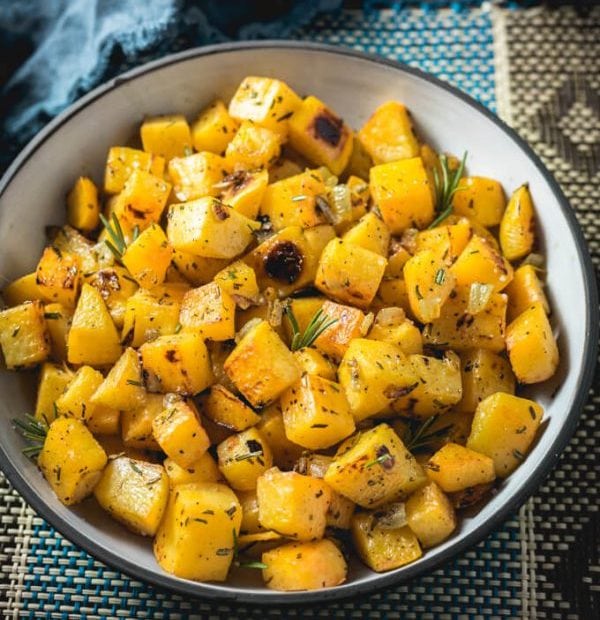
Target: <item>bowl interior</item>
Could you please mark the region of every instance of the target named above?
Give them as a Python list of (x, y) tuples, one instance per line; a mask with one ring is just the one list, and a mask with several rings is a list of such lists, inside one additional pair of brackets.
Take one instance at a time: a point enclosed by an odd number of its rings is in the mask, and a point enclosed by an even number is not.
[(571, 433), (577, 416), (573, 409), (580, 397), (582, 376), (588, 363), (591, 325), (585, 309), (590, 296), (582, 251), (572, 215), (568, 214), (546, 173), (513, 136), (465, 98), (416, 72), (343, 51), (290, 44), (216, 47), (180, 55), (146, 66), (92, 93), (50, 126), (10, 169), (0, 190), (0, 274), (3, 283), (33, 269), (44, 243), (44, 225), (63, 223), (65, 195), (77, 175), (87, 174), (100, 183), (108, 147), (128, 142), (146, 115), (183, 112), (190, 119), (216, 96), (228, 100), (243, 77), (249, 74), (274, 76), (287, 81), (300, 95), (315, 94), (343, 116), (348, 123), (357, 129), (379, 104), (389, 99), (401, 100), (411, 109), (420, 133), (435, 147), (458, 154), (468, 149), (469, 172), (499, 179), (508, 194), (525, 181), (529, 182), (537, 212), (543, 248), (547, 258), (547, 281), (562, 358), (560, 371), (554, 381), (527, 391), (546, 408), (545, 427), (525, 464), (514, 473), (478, 513), (464, 519), (458, 532), (447, 542), (427, 552), (421, 561), (385, 575), (376, 575), (358, 563), (352, 565), (348, 583), (331, 591), (286, 595), (265, 590), (254, 570), (241, 572), (227, 585), (191, 583), (165, 574), (155, 563), (149, 541), (128, 533), (89, 502), (74, 509), (66, 509), (56, 499), (36, 467), (21, 454), (22, 445), (10, 425), (11, 418), (33, 409), (35, 394), (34, 373), (0, 373), (0, 448), (4, 468), (15, 485), (44, 517), (74, 541), (107, 562), (155, 583), (193, 594), (252, 600), (293, 600), (335, 597), (416, 575), (478, 539), (495, 522), (531, 493), (565, 433)]

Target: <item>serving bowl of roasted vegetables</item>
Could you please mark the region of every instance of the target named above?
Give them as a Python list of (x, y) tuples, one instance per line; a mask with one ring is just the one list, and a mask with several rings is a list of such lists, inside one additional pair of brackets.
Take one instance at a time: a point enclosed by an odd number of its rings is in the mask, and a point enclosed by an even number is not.
[(148, 65), (96, 90), (56, 120), (30, 144), (5, 175), (0, 190), (0, 244), (4, 308), (0, 313), (0, 344), (3, 356), (0, 448), (3, 469), (16, 487), (51, 524), (95, 556), (136, 576), (188, 594), (250, 600), (317, 600), (365, 591), (425, 572), (484, 536), (529, 495), (551, 467), (574, 428), (593, 368), (596, 320), (591, 266), (571, 211), (547, 170), (511, 131), (467, 97), (428, 76), (396, 64), (337, 49), (276, 43), (204, 48)]

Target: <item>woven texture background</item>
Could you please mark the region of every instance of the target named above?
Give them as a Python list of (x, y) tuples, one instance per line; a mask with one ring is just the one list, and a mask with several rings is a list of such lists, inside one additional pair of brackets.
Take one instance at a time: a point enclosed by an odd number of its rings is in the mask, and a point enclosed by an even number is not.
[[(258, 608), (189, 600), (153, 589), (102, 565), (61, 537), (22, 501), (0, 475), (0, 609), (5, 618), (52, 617), (195, 618), (348, 617), (365, 618), (520, 617), (589, 619), (599, 617), (598, 505), (597, 470), (600, 434), (594, 415), (598, 410), (600, 382), (596, 376), (595, 391), (584, 412), (583, 421), (559, 465), (538, 494), (486, 541), (433, 573), (409, 584), (356, 600), (310, 608)], [(600, 232), (597, 225), (600, 208), (600, 9), (579, 17), (570, 9), (508, 11), (486, 7), (456, 11), (411, 9), (351, 11), (325, 17), (294, 33), (294, 37), (344, 45), (394, 58), (420, 67), (453, 83), (505, 117), (528, 139), (557, 177), (577, 211), (593, 251), (596, 268), (600, 263)]]

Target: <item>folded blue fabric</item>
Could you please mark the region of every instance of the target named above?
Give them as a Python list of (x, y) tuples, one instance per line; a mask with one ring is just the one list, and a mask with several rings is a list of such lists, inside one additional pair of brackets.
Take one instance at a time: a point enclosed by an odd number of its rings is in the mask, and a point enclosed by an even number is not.
[(50, 119), (83, 93), (102, 81), (146, 60), (194, 46), (231, 39), (283, 38), (294, 28), (306, 24), (319, 13), (340, 8), (343, 0), (272, 0), (268, 2), (236, 0), (219, 1), (153, 0), (16, 0), (0, 3), (0, 56), (9, 59), (17, 41), (20, 46), (33, 51), (8, 79), (0, 94), (0, 109), (3, 119), (0, 167), (5, 167), (25, 143)]

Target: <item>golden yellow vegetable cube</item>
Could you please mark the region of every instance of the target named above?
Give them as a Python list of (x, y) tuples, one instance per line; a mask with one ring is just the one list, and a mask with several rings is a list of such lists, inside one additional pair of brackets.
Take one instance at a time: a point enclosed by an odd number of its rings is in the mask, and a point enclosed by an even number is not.
[(151, 341), (157, 337), (174, 334), (179, 323), (179, 317), (181, 302), (173, 296), (160, 294), (164, 291), (149, 291), (141, 289), (127, 299), (126, 304), (123, 323), (122, 338), (123, 342), (134, 347), (139, 347), (145, 342)]
[[(359, 176), (350, 175), (345, 183), (350, 191), (350, 195), (352, 210), (351, 221), (357, 221), (366, 214), (370, 196), (369, 184)], [(368, 172), (364, 175), (368, 177)]]
[(470, 292), (468, 287), (457, 287), (443, 307), (441, 316), (424, 327), (423, 332), (424, 344), (461, 351), (472, 348), (482, 348), (497, 352), (504, 350), (505, 344), (507, 295), (503, 294), (493, 293), (485, 309), (475, 315), (469, 314), (468, 309)]
[(104, 365), (113, 363), (120, 357), (122, 350), (118, 333), (106, 306), (99, 291), (88, 284), (84, 284), (72, 319), (72, 323), (67, 342), (68, 356), (69, 363), (76, 364)]
[(162, 177), (165, 166), (165, 161), (163, 157), (151, 154), (144, 151), (128, 147), (111, 147), (108, 154), (105, 171), (104, 182), (104, 192), (111, 194), (118, 194), (123, 188), (125, 183), (134, 171), (139, 169), (150, 173), (157, 177)]
[(349, 408), (344, 392), (339, 384), (317, 376), (305, 375), (281, 396), (281, 402), (286, 435), (291, 440), (297, 444), (313, 450), (322, 449), (332, 446), (352, 434), (355, 429), (355, 423)]
[(451, 503), (445, 494), (433, 481), (413, 493), (406, 503), (406, 516), (408, 525), (425, 548), (435, 546), (447, 538), (455, 530), (457, 523), (455, 513)]
[(122, 257), (122, 262), (139, 285), (144, 288), (151, 288), (163, 283), (174, 252), (168, 242), (165, 234), (158, 224), (151, 224), (128, 246)]
[(241, 260), (232, 263), (217, 273), (214, 277), (214, 281), (219, 287), (223, 291), (230, 295), (239, 307), (247, 307), (251, 302), (256, 300), (260, 293), (256, 278), (256, 274), (252, 268)]
[(410, 114), (404, 105), (395, 101), (388, 101), (377, 108), (358, 133), (358, 138), (365, 149), (372, 158), (375, 164), (381, 164), (418, 156), (420, 152), (420, 147), (413, 128)]
[(342, 240), (349, 242), (381, 255), (386, 259), (388, 255), (388, 248), (390, 240), (390, 233), (385, 223), (377, 216), (375, 212), (371, 211), (361, 217), (359, 221), (343, 235)]
[(252, 239), (254, 230), (259, 228), (260, 224), (249, 219), (215, 198), (206, 197), (197, 200), (181, 204), (171, 205), (168, 214), (167, 235), (170, 243), (177, 250), (211, 258), (225, 258), (230, 259), (243, 252)]
[(100, 293), (109, 311), (114, 323), (118, 328), (122, 328), (127, 306), (127, 301), (138, 289), (138, 285), (125, 268), (119, 265), (114, 265), (88, 274), (84, 274), (84, 281), (97, 289)]
[(491, 284), (495, 292), (499, 292), (509, 284), (513, 277), (513, 270), (511, 265), (494, 247), (481, 237), (474, 235), (450, 269), (456, 280), (457, 286), (466, 286), (476, 283)]
[(239, 169), (228, 175), (218, 184), (219, 193), (218, 195), (219, 199), (250, 219), (256, 219), (262, 201), (269, 182), (269, 174), (267, 170), (261, 169), (252, 171)]
[(159, 222), (171, 191), (171, 185), (158, 176), (141, 170), (135, 170), (125, 183), (123, 189), (117, 196), (114, 203), (113, 212), (126, 230), (132, 230), (136, 226), (142, 231), (152, 223)]
[(235, 334), (235, 300), (214, 281), (199, 288), (192, 289), (185, 294), (181, 307), (179, 321), (184, 330), (199, 332), (205, 338), (218, 341), (228, 340), (233, 338)]
[(171, 458), (166, 458), (163, 464), (169, 480), (169, 484), (171, 489), (183, 484), (202, 482), (218, 482), (222, 480), (222, 476), (213, 457), (209, 452), (205, 452), (196, 462), (184, 468), (179, 465)]
[(209, 439), (201, 424), (197, 410), (192, 403), (181, 400), (174, 400), (165, 404), (163, 412), (156, 416), (152, 422), (152, 431), (155, 439), (166, 455), (183, 468), (190, 466), (204, 454), (210, 445)]
[(222, 259), (199, 256), (190, 253), (175, 249), (173, 257), (173, 263), (179, 272), (194, 286), (199, 286), (210, 282), (213, 278), (221, 269), (225, 268), (230, 261), (227, 259)]
[(410, 320), (406, 318), (406, 314), (402, 308), (392, 306), (381, 310), (377, 314), (373, 325), (368, 334), (369, 339), (377, 340), (397, 345), (406, 355), (415, 354), (421, 354), (423, 351), (423, 344), (421, 332)]
[(129, 410), (123, 410), (121, 418), (121, 435), (124, 445), (129, 448), (135, 448), (159, 451), (160, 447), (153, 436), (152, 429), (153, 420), (164, 411), (163, 402), (164, 398), (162, 394), (152, 394), (146, 393), (141, 404), (137, 408)]
[(510, 364), (504, 357), (485, 349), (472, 349), (461, 353), (462, 399), (456, 407), (462, 411), (474, 412), (480, 402), (489, 396), (497, 392), (502, 392), (513, 395), (515, 391), (515, 378)]
[(303, 452), (304, 448), (294, 443), (287, 438), (284, 425), (281, 406), (277, 401), (262, 411), (260, 416), (260, 420), (256, 428), (266, 440), (272, 451), (274, 465), (282, 469), (287, 470), (291, 469)]
[(242, 259), (255, 270), (257, 281), (261, 290), (270, 287), (275, 288), (281, 297), (313, 283), (316, 275), (319, 259), (326, 244), (335, 237), (335, 232), (332, 226), (325, 225), (303, 230), (297, 226), (286, 227), (263, 242)]
[(239, 126), (239, 122), (235, 119), (231, 117), (224, 103), (220, 100), (216, 100), (210, 105), (201, 111), (198, 117), (191, 127), (191, 133), (193, 145), (197, 152), (208, 151), (218, 154), (223, 153)]
[(534, 401), (505, 393), (498, 392), (489, 396), (478, 405), (474, 416), (470, 434), (467, 441), (467, 447), (492, 458), (494, 462), (496, 475), (500, 477), (506, 477), (520, 465), (528, 451), (543, 417), (543, 408)]
[(225, 159), (213, 153), (205, 151), (181, 157), (176, 157), (170, 160), (168, 166), (169, 177), (173, 184), (173, 192), (178, 201), (184, 202), (207, 196), (216, 196), (219, 192), (218, 186), (229, 172), (229, 167)]
[(67, 387), (55, 402), (56, 409), (59, 414), (77, 418), (86, 421), (91, 417), (95, 406), (91, 401), (91, 397), (104, 380), (102, 373), (88, 366), (82, 366), (73, 377)]
[(141, 356), (144, 376), (147, 389), (152, 392), (160, 392), (164, 393), (173, 392), (186, 395), (192, 395), (202, 391), (213, 383), (212, 369), (207, 349), (201, 333), (193, 332), (180, 332), (172, 335), (161, 336), (152, 341), (144, 343), (139, 350)]
[(423, 556), (417, 537), (408, 526), (391, 529), (378, 527), (375, 514), (363, 512), (355, 514), (352, 523), (352, 538), (355, 548), (363, 562), (373, 570), (377, 572), (384, 572), (410, 563)]
[(263, 553), (262, 560), (266, 567), (263, 571), (263, 578), (267, 587), (274, 590), (284, 591), (313, 590), (338, 586), (346, 580), (347, 570), (347, 564), (340, 550), (331, 540), (325, 539), (317, 541), (298, 543), (289, 543)]
[[(59, 229), (52, 229), (51, 234), (51, 245), (56, 248), (62, 254), (70, 254), (79, 258), (81, 272), (85, 273), (99, 268), (100, 264), (108, 260), (108, 264), (113, 264), (113, 258), (109, 250), (102, 245), (98, 245), (94, 246), (93, 242), (86, 238), (78, 231), (68, 225), (66, 225)], [(103, 264), (100, 266), (107, 266)]]
[(260, 208), (260, 213), (268, 217), (275, 231), (279, 231), (288, 226), (299, 226), (303, 228), (309, 228), (327, 222), (317, 202), (317, 196), (325, 194), (327, 189), (322, 176), (318, 170), (307, 170), (297, 175), (292, 176), (267, 186)]
[(368, 508), (380, 506), (398, 497), (411, 493), (425, 483), (426, 477), (423, 470), (393, 430), (386, 424), (382, 423), (369, 430), (356, 435), (347, 446), (342, 445), (335, 456), (324, 477), (325, 482), (335, 491), (347, 497), (361, 506)]
[(543, 285), (536, 272), (536, 268), (532, 265), (526, 264), (515, 270), (513, 279), (507, 287), (505, 291), (508, 296), (508, 304), (507, 313), (509, 321), (513, 321), (530, 306), (539, 302), (543, 307), (545, 312), (549, 315), (550, 309), (548, 301), (543, 289)]
[(302, 103), (301, 98), (286, 84), (279, 80), (263, 77), (248, 76), (244, 79), (229, 103), (229, 114), (234, 118), (241, 121), (248, 120), (267, 128), (279, 134), (285, 141), (288, 131), (288, 120), (292, 114)]
[(125, 456), (111, 460), (104, 470), (102, 476), (94, 489), (94, 494), (99, 504), (114, 518), (121, 522), (129, 529), (137, 533), (148, 536), (152, 536), (156, 533), (167, 504), (169, 493), (169, 487), (168, 478), (164, 468), (160, 465), (130, 458)]
[[(326, 300), (321, 307), (324, 325), (330, 324), (313, 343), (315, 347), (330, 358), (336, 361), (340, 361), (344, 355), (350, 343), (354, 339), (366, 336), (373, 315), (368, 317), (359, 309)], [(306, 326), (300, 326), (302, 332)]]
[(454, 224), (446, 224), (430, 229), (419, 231), (416, 238), (416, 252), (420, 252), (424, 250), (431, 250), (449, 265), (460, 255), (471, 238), (473, 233), (470, 221), (465, 217), (460, 219)]
[(424, 250), (411, 257), (405, 264), (403, 269), (409, 303), (414, 316), (422, 323), (429, 323), (440, 317), (443, 306), (454, 289), (456, 279), (453, 271), (447, 269), (445, 261), (430, 250)]
[(409, 393), (415, 389), (418, 380), (409, 361), (398, 346), (390, 343), (362, 338), (356, 338), (351, 341), (338, 369), (338, 378), (348, 401), (355, 420), (359, 421), (386, 410), (389, 405), (403, 394)]
[(154, 552), (158, 563), (165, 570), (182, 578), (200, 581), (225, 581), (234, 555), (235, 538), (239, 532), (241, 520), (241, 507), (233, 491), (223, 484), (206, 483), (192, 483), (179, 486), (171, 493), (167, 507), (154, 541)]
[(78, 503), (90, 494), (98, 481), (107, 462), (106, 454), (82, 421), (77, 419), (64, 417), (59, 417), (51, 423), (42, 449), (38, 458), (38, 464), (44, 476), (61, 502), (66, 505), (72, 505)]
[(330, 503), (331, 490), (327, 484), (322, 480), (292, 472), (282, 472), (276, 468), (272, 468), (259, 477), (257, 483), (257, 493), (259, 509), (259, 521), (264, 528), (274, 530), (290, 538), (301, 541), (309, 541), (319, 539), (323, 537), (326, 525), (326, 516)]
[(159, 155), (168, 161), (175, 157), (181, 157), (187, 154), (192, 148), (192, 141), (190, 128), (184, 116), (180, 115), (166, 115), (147, 118), (142, 124), (140, 130), (141, 139), (144, 151), (149, 152), (155, 155)]
[(274, 163), (279, 156), (281, 148), (281, 135), (269, 129), (255, 124), (250, 121), (243, 121), (226, 149), (226, 159), (228, 164), (235, 169), (253, 169), (267, 167)]
[(222, 385), (215, 385), (211, 386), (209, 394), (203, 404), (203, 413), (214, 422), (238, 432), (243, 431), (252, 426), (254, 426), (260, 421), (261, 417), (254, 412), (249, 406)]
[(549, 320), (541, 303), (537, 302), (533, 304), (506, 327), (506, 346), (512, 368), (519, 382), (528, 384), (544, 381), (552, 376), (555, 372), (559, 362), (559, 353)]
[(92, 180), (87, 177), (79, 177), (67, 197), (67, 220), (70, 225), (79, 230), (89, 232), (95, 229), (99, 223), (99, 215), (100, 211), (97, 188)]
[(434, 217), (434, 194), (430, 179), (420, 157), (415, 157), (375, 166), (370, 170), (370, 191), (374, 204), (379, 210), (392, 235), (398, 234), (411, 227), (423, 228), (430, 224)]
[(390, 277), (384, 276), (379, 288), (376, 296), (373, 302), (373, 309), (377, 310), (384, 309), (388, 307), (398, 307), (405, 311), (408, 316), (414, 318), (408, 296), (408, 291), (405, 280), (400, 277)]
[(242, 491), (248, 491), (256, 488), (257, 481), (260, 476), (273, 466), (273, 458), (269, 445), (256, 428), (250, 428), (242, 432), (230, 436), (217, 446), (218, 464), (220, 470), (232, 488)]
[(294, 160), (282, 156), (268, 168), (269, 183), (273, 183), (298, 174), (302, 173), (302, 167)]
[(393, 411), (398, 414), (413, 417), (429, 417), (446, 411), (461, 400), (462, 388), (460, 365), (460, 358), (453, 351), (446, 351), (442, 359), (420, 355), (410, 355), (408, 359), (416, 380), (411, 390), (406, 392), (393, 402), (392, 407)]
[(42, 300), (42, 295), (38, 288), (37, 281), (37, 274), (34, 271), (21, 277), (9, 283), (2, 291), (2, 296), (7, 306), (15, 306), (23, 303), (27, 301), (31, 301)]
[(46, 360), (50, 352), (50, 340), (44, 315), (44, 307), (40, 301), (33, 301), (0, 311), (0, 344), (7, 369), (17, 369), (30, 367)]
[(91, 401), (95, 404), (121, 410), (133, 410), (142, 405), (145, 395), (145, 391), (143, 383), (141, 366), (138, 354), (133, 348), (127, 348), (92, 396)]
[(499, 237), (503, 255), (509, 260), (513, 261), (524, 257), (531, 252), (535, 239), (534, 230), (535, 226), (533, 205), (528, 185), (524, 184), (513, 193), (500, 222)]
[(345, 170), (344, 169), (344, 174), (350, 175), (349, 178), (352, 176), (360, 177), (361, 179), (368, 178), (369, 170), (373, 164), (372, 160), (369, 154), (358, 138), (358, 134), (354, 133), (352, 141), (352, 149), (350, 158)]
[(265, 532), (265, 528), (260, 525), (258, 518), (259, 511), (256, 490), (255, 489), (248, 491), (237, 491), (236, 494), (240, 502), (242, 509), (242, 520), (240, 532), (242, 535), (255, 534), (261, 532)]
[(342, 303), (347, 303), (362, 308), (368, 307), (377, 292), (387, 263), (386, 259), (379, 255), (354, 244), (336, 238), (330, 241), (321, 254), (315, 279), (315, 286), (325, 294)]
[(471, 217), (484, 226), (489, 227), (495, 226), (500, 223), (506, 204), (506, 199), (501, 185), (497, 180), (481, 177), (466, 177), (461, 179), (452, 200), (453, 209), (456, 214)]
[(51, 356), (55, 361), (66, 362), (67, 358), (67, 341), (72, 319), (72, 311), (58, 303), (53, 303), (44, 305), (44, 317), (46, 320), (46, 325), (50, 339), (51, 347)]
[(71, 308), (75, 306), (81, 282), (81, 276), (78, 257), (72, 254), (64, 253), (54, 246), (50, 246), (45, 248), (36, 270), (36, 281), (40, 295), (46, 302), (56, 302)]
[(294, 352), (294, 356), (299, 364), (303, 373), (320, 377), (333, 381), (336, 379), (336, 366), (315, 349), (305, 347)]
[(56, 417), (55, 401), (60, 397), (73, 378), (73, 374), (69, 369), (64, 366), (50, 363), (44, 363), (41, 369), (36, 401), (35, 414), (35, 418), (50, 424)]
[(249, 330), (239, 342), (227, 359), (224, 366), (225, 371), (236, 387), (254, 407), (261, 407), (273, 401), (284, 391), (300, 378), (301, 371), (298, 362), (273, 329), (266, 321), (261, 321)]
[(304, 99), (289, 120), (289, 142), (291, 146), (313, 164), (325, 166), (335, 175), (340, 175), (347, 165), (350, 159), (353, 147), (353, 135), (351, 129), (327, 106), (313, 95)]
[(91, 403), (88, 408), (89, 413), (85, 421), (89, 429), (95, 436), (104, 435), (115, 436), (119, 434), (120, 428), (120, 420), (121, 412), (117, 409)]
[(427, 476), (445, 492), (454, 492), (459, 491), (482, 484), (491, 483), (496, 477), (494, 463), (492, 458), (468, 448), (454, 443), (448, 443), (435, 453), (429, 460), (426, 466)]

